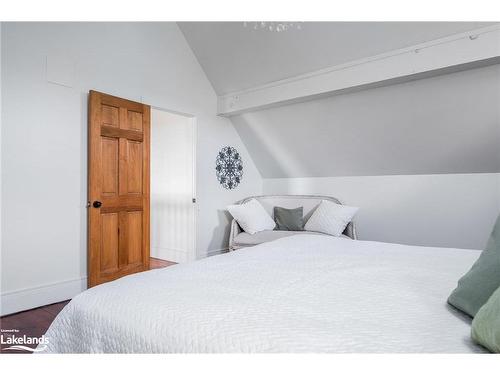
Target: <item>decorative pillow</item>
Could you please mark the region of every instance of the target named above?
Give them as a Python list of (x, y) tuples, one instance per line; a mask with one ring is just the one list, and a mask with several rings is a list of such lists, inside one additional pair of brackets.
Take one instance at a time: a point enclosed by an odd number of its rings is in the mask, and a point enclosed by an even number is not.
[(265, 230), (273, 230), (275, 226), (275, 222), (262, 206), (255, 198), (245, 203), (237, 205), (231, 205), (226, 208), (246, 233), (253, 234)]
[(274, 207), (274, 218), (276, 225), (275, 230), (288, 231), (304, 231), (303, 207), (299, 207), (294, 209), (288, 209), (280, 207)]
[(498, 288), (487, 301), (487, 303), (480, 308), (472, 322), (472, 337), (474, 341), (485, 347), (492, 352), (500, 353), (500, 288)]
[(305, 230), (310, 231), (319, 232), (336, 236), (340, 236), (351, 221), (359, 209), (356, 207), (351, 207), (334, 203), (323, 199), (320, 204), (305, 225)]
[(448, 299), (448, 303), (471, 316), (474, 317), (477, 312), (487, 301), (496, 289), (500, 287), (500, 216), (499, 216), (494, 227), (486, 248), (472, 267), (458, 282), (457, 288), (453, 291)]

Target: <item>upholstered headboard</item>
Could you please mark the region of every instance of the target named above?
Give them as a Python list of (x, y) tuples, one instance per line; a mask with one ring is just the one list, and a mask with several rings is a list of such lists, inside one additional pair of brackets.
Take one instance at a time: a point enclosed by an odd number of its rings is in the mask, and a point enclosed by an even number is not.
[[(304, 220), (307, 221), (322, 200), (328, 200), (338, 204), (342, 204), (339, 200), (333, 197), (326, 196), (306, 195), (265, 195), (263, 196), (251, 196), (237, 202), (237, 204), (241, 204), (253, 199), (258, 200), (270, 215), (273, 217), (273, 208), (276, 206), (287, 208), (292, 208), (303, 207), (304, 216)], [(353, 239), (357, 238), (354, 222), (350, 222), (346, 228), (343, 234)]]

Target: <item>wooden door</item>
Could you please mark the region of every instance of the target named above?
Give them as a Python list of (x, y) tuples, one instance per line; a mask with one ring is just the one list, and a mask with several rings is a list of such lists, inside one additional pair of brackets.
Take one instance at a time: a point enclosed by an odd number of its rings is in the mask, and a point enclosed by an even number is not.
[(91, 287), (132, 273), (149, 270), (150, 241), (150, 106), (112, 96), (94, 91), (89, 92), (89, 140), (88, 144), (89, 166), (88, 192), (89, 196), (88, 213), (88, 286)]

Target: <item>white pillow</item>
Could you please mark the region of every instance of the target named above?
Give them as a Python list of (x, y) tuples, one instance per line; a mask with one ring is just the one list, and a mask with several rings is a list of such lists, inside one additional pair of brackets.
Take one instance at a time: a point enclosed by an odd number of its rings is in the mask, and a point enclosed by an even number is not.
[(262, 206), (255, 198), (245, 203), (237, 205), (231, 205), (226, 208), (246, 233), (253, 234), (265, 230), (273, 230), (276, 225), (274, 221)]
[(308, 231), (320, 232), (334, 236), (340, 236), (360, 208), (336, 204), (330, 201), (322, 200), (320, 204), (305, 225), (305, 230)]

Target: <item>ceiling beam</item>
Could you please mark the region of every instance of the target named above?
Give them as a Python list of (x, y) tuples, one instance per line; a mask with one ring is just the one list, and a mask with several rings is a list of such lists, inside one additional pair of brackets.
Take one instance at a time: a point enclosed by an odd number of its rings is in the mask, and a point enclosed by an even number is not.
[(234, 115), (280, 105), (294, 103), (352, 91), (391, 84), (493, 64), (500, 63), (500, 24), (474, 30), (431, 41), (405, 48), (339, 65), (245, 90), (232, 93), (218, 97), (217, 115), (230, 117)]

